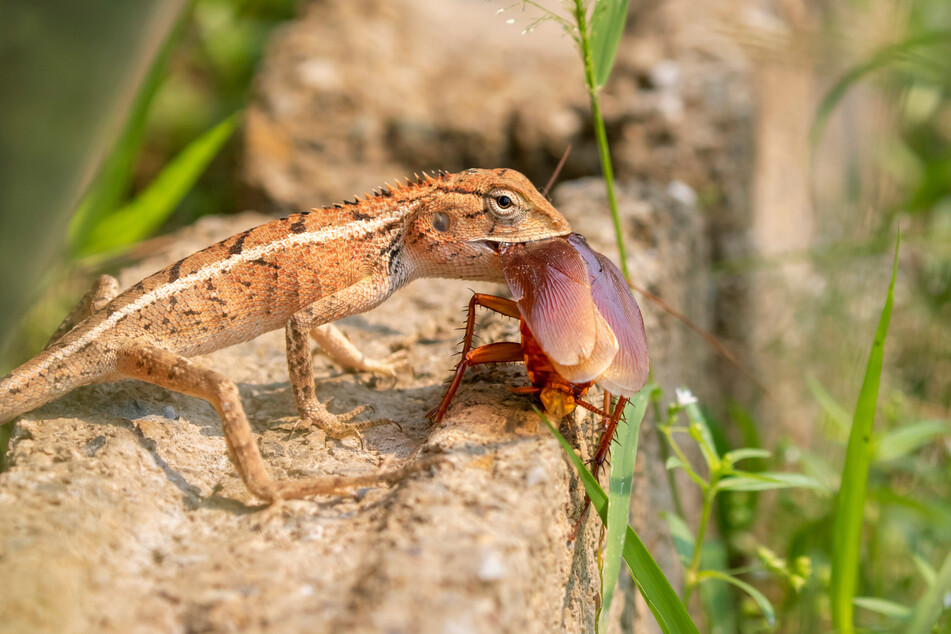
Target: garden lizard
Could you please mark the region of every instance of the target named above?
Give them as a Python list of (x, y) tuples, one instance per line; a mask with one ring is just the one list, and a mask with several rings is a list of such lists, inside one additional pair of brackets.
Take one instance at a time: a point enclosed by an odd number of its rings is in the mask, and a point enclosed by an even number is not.
[(301, 421), (318, 426), (331, 437), (359, 436), (359, 430), (385, 421), (350, 422), (363, 408), (340, 416), (333, 415), (316, 398), (308, 331), (336, 360), (361, 369), (390, 370), (387, 361), (367, 361), (330, 323), (377, 306), (400, 287), (417, 278), (436, 277), (503, 282), (498, 256), (498, 243), (524, 242), (570, 233), (569, 224), (521, 173), (506, 169), (472, 170), (454, 174), (441, 173), (386, 187), (360, 199), (275, 220), (218, 242), (148, 277), (120, 294), (116, 280), (104, 275), (68, 317), (42, 352), (0, 380), (0, 424), (85, 384), (131, 377), (208, 400), (218, 411), (231, 461), (250, 492), (268, 503), (398, 480), (413, 469), (401, 469), (365, 476), (272, 480), (254, 439), (234, 382), (187, 359), (247, 340), (284, 326), (290, 381)]

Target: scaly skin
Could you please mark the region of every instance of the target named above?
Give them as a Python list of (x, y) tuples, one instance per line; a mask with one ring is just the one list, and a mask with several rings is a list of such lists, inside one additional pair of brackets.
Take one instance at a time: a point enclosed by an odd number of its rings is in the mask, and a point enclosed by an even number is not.
[(266, 503), (396, 480), (424, 465), (355, 479), (330, 477), (277, 481), (271, 478), (260, 455), (233, 382), (186, 359), (247, 340), (284, 325), (291, 383), (300, 417), (339, 438), (382, 421), (347, 424), (357, 411), (336, 418), (315, 397), (308, 331), (342, 363), (363, 369), (388, 371), (388, 364), (364, 359), (328, 324), (338, 319), (373, 308), (410, 280), (427, 277), (503, 281), (496, 244), (537, 240), (571, 232), (568, 223), (523, 176), (513, 170), (476, 170), (423, 177), (351, 202), (270, 222), (219, 242), (152, 275), (117, 296), (114, 280), (105, 276), (73, 312), (44, 351), (0, 380), (0, 422), (8, 421), (84, 384), (132, 377), (209, 400), (218, 410), (232, 462), (250, 491)]

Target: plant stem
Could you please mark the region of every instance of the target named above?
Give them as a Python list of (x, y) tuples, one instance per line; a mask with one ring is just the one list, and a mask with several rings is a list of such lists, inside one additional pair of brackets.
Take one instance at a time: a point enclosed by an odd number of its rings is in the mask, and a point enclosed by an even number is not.
[(700, 580), (698, 576), (706, 530), (708, 525), (716, 492), (716, 488), (719, 478), (719, 473), (711, 473), (710, 483), (703, 491), (704, 499), (701, 517), (696, 537), (691, 563), (685, 574), (685, 586), (682, 600), (685, 606), (689, 605), (693, 591), (699, 584)]
[[(665, 472), (672, 501), (675, 513), (681, 518), (685, 517), (683, 506), (676, 483), (675, 474), (674, 470), (665, 468), (670, 454), (669, 444), (673, 441), (670, 436), (664, 434), (666, 442), (662, 441), (658, 443), (660, 448), (660, 457)], [(660, 394), (659, 390), (655, 390), (651, 396), (651, 403), (654, 413), (655, 420), (658, 427), (665, 424), (660, 407), (659, 398)]]
[(615, 230), (621, 269), (626, 281), (630, 282), (630, 276), (628, 268), (622, 230), (615, 193), (613, 171), (607, 137), (598, 97), (591, 54), (586, 12), (586, 3), (582, 0), (574, 0), (575, 17), (578, 27), (578, 41), (583, 60), (586, 85), (587, 85), (600, 161), (606, 188), (609, 205)]

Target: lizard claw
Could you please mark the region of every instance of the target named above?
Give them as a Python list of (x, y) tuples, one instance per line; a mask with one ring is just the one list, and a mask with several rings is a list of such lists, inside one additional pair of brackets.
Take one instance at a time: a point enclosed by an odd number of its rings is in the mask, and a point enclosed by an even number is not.
[(318, 428), (322, 430), (329, 436), (339, 440), (354, 436), (360, 444), (362, 450), (365, 446), (361, 431), (373, 427), (389, 424), (395, 425), (402, 433), (403, 429), (399, 423), (388, 418), (381, 418), (364, 421), (353, 422), (354, 418), (367, 411), (373, 411), (373, 407), (369, 405), (361, 405), (344, 414), (336, 415), (329, 412), (322, 404), (308, 409), (306, 415), (298, 417), (288, 431), (292, 433), (302, 428), (309, 429)]

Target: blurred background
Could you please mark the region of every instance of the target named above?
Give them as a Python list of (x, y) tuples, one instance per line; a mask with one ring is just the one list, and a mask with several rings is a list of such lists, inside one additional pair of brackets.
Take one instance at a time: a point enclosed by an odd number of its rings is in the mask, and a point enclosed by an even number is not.
[[(951, 32), (951, 4), (946, 0), (848, 0), (841, 2), (743, 0), (632, 2), (613, 74), (601, 96), (618, 182), (655, 184), (702, 211), (705, 288), (675, 307), (714, 333), (769, 390), (764, 392), (719, 355), (660, 380), (691, 388), (708, 408), (721, 447), (758, 446), (773, 450), (772, 467), (805, 472), (835, 490), (869, 348), (887, 289), (898, 228), (903, 242), (876, 429), (880, 448), (872, 467), (859, 594), (895, 604), (870, 604), (858, 616), (868, 628), (889, 630), (924, 592), (951, 546)], [(205, 214), (229, 214), (249, 208), (276, 214), (322, 206), (422, 169), (508, 166), (544, 185), (567, 146), (573, 147), (559, 180), (600, 175), (578, 51), (560, 26), (515, 2), (445, 1), (154, 0), (136, 3), (86, 2), (81, 11), (62, 2), (7, 2), (0, 7), (0, 87), (0, 325), (2, 373), (34, 354), (99, 272), (113, 271), (161, 244), (163, 236)], [(793, 561), (808, 556), (810, 569), (761, 576), (756, 585), (776, 604), (780, 632), (827, 629), (832, 500), (800, 491), (766, 496), (739, 493), (719, 501), (716, 537), (731, 563)], [(759, 631), (765, 627), (741, 594), (730, 602), (731, 620), (705, 624), (710, 631)], [(592, 213), (580, 233), (610, 226), (609, 216)], [(679, 297), (676, 289), (650, 288), (660, 298)]]

